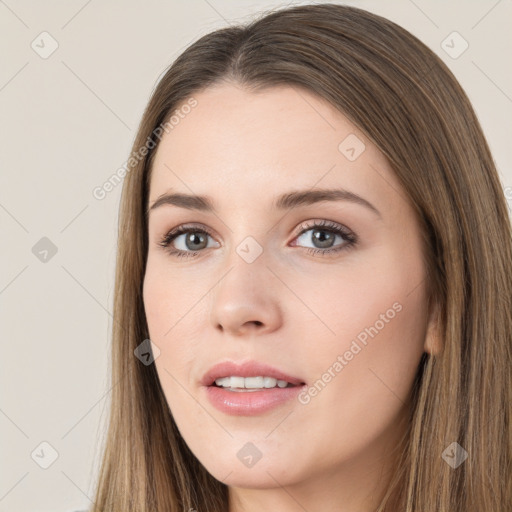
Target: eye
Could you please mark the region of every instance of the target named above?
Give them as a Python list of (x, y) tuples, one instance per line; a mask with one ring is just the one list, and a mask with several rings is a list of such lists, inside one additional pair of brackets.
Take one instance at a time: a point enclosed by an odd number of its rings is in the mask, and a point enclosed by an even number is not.
[[(322, 253), (337, 253), (355, 246), (357, 242), (357, 238), (355, 234), (346, 227), (331, 221), (314, 221), (310, 224), (306, 223), (301, 226), (302, 230), (296, 238), (303, 243), (311, 242), (312, 247), (307, 248), (309, 252), (313, 254)], [(335, 245), (336, 239), (341, 240), (342, 244)], [(297, 245), (295, 242), (293, 245)]]
[(214, 246), (218, 248), (219, 244), (215, 242), (218, 245), (208, 245), (208, 237), (212, 237), (211, 233), (203, 228), (186, 225), (182, 225), (166, 234), (158, 244), (167, 250), (171, 255), (179, 257), (192, 257), (197, 256), (200, 250)]
[[(313, 247), (306, 248), (310, 253), (317, 254), (336, 253), (350, 248), (356, 245), (358, 239), (354, 233), (344, 226), (330, 221), (323, 220), (310, 223), (305, 223), (300, 226), (302, 230), (294, 240), (299, 240), (303, 243), (311, 242)], [(192, 225), (182, 225), (166, 234), (157, 244), (167, 250), (172, 256), (179, 257), (196, 257), (204, 249), (221, 246), (216, 242), (209, 244), (207, 239), (213, 237), (209, 230)], [(335, 245), (336, 238), (342, 240), (341, 244)], [(293, 243), (292, 246), (297, 246), (297, 243)], [(312, 233), (307, 235), (308, 231)]]

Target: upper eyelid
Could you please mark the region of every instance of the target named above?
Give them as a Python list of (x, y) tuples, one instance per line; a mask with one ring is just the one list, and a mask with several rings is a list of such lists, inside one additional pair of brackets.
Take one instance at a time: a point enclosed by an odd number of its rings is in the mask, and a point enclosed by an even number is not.
[[(304, 231), (318, 227), (337, 229), (344, 229), (348, 231), (352, 231), (351, 229), (338, 222), (325, 219), (315, 219), (313, 220), (303, 221), (295, 228), (297, 231), (296, 235), (300, 234)], [(208, 234), (212, 235), (213, 230), (211, 228), (207, 228), (200, 224), (197, 225), (185, 223), (166, 231), (165, 235), (172, 233), (183, 234), (183, 232), (194, 231), (202, 231)]]

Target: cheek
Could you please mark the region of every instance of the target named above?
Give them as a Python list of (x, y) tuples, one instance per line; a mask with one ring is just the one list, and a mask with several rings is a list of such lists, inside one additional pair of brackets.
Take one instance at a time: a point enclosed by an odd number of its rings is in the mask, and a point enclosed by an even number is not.
[(380, 410), (384, 415), (386, 408), (392, 410), (401, 407), (406, 401), (423, 352), (426, 330), (426, 307), (425, 286), (421, 265), (402, 265), (400, 259), (393, 254), (388, 257), (380, 253), (374, 264), (362, 266), (360, 271), (355, 268), (330, 281), (328, 291), (324, 296), (324, 307), (316, 310), (329, 326), (332, 332), (322, 336), (322, 351), (318, 350), (318, 345), (311, 347), (308, 359), (315, 379), (320, 379), (319, 389), (325, 380), (330, 382), (321, 390), (322, 398), (317, 402), (328, 408), (338, 406), (338, 410), (349, 407), (356, 416), (367, 414), (367, 406), (374, 412)]
[(175, 383), (171, 377), (175, 376), (181, 384), (188, 388), (190, 384), (190, 369), (193, 365), (194, 359), (200, 351), (200, 346), (202, 324), (199, 318), (204, 318), (207, 301), (204, 300), (204, 291), (200, 281), (176, 272), (170, 272), (168, 263), (160, 262), (156, 256), (153, 260), (149, 259), (143, 284), (143, 301), (150, 339), (160, 348), (160, 356), (154, 361), (165, 385), (174, 389)]
[(143, 297), (144, 307), (150, 333), (155, 342), (159, 339), (165, 345), (171, 340), (177, 327), (187, 315), (193, 305), (194, 294), (193, 289), (193, 283), (187, 282), (178, 273), (169, 271), (169, 265), (164, 263), (165, 257), (150, 255), (147, 265), (143, 285)]
[(422, 322), (423, 300), (420, 289), (411, 294), (407, 281), (388, 275), (389, 281), (395, 280), (393, 286), (373, 282), (372, 288), (354, 298), (347, 293), (335, 303), (338, 310), (337, 323), (333, 324), (337, 337), (324, 337), (328, 342), (319, 350), (311, 350), (309, 354), (312, 393), (302, 397), (304, 406), (301, 410), (307, 419), (312, 436), (346, 440), (337, 446), (330, 445), (325, 454), (326, 459), (334, 463), (341, 458), (356, 454), (365, 447), (371, 446), (377, 438), (389, 436), (395, 430), (398, 418), (404, 411), (422, 353), (424, 331)]
[(177, 343), (177, 333), (183, 332), (183, 319), (185, 312), (183, 308), (183, 298), (175, 281), (167, 278), (165, 272), (148, 263), (143, 285), (143, 301), (150, 339), (160, 349), (160, 354), (155, 360), (155, 364), (164, 389), (167, 395), (170, 387), (174, 389), (174, 381), (171, 376), (177, 374), (177, 368), (183, 367), (183, 361), (187, 359), (187, 345), (183, 343)]
[(164, 267), (158, 267), (148, 263), (143, 285), (143, 299), (150, 340), (160, 349), (160, 354), (155, 360), (156, 370), (167, 402), (173, 414), (180, 418), (183, 408), (191, 405), (190, 394), (189, 370), (193, 362), (197, 348), (191, 340), (193, 336), (190, 332), (190, 321), (191, 313), (188, 303), (187, 294), (183, 293), (176, 279), (168, 277)]
[(425, 305), (422, 287), (418, 287), (412, 294), (407, 282), (398, 280), (392, 288), (381, 288), (380, 295), (368, 302), (363, 314), (359, 316), (354, 310), (352, 318), (345, 326), (339, 326), (346, 334), (338, 352), (342, 354), (346, 364), (340, 374), (339, 389), (349, 401), (348, 407), (352, 409), (354, 415), (362, 418), (371, 411), (372, 416), (384, 423), (390, 421), (407, 402), (423, 351), (426, 324), (424, 319)]

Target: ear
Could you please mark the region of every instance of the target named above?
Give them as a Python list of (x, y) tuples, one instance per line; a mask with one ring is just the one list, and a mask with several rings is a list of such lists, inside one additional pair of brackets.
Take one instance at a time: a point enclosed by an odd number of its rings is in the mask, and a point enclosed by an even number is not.
[(435, 303), (432, 308), (431, 314), (428, 320), (424, 346), (424, 351), (433, 356), (439, 355), (442, 351), (444, 346), (442, 332), (440, 309), (439, 305)]

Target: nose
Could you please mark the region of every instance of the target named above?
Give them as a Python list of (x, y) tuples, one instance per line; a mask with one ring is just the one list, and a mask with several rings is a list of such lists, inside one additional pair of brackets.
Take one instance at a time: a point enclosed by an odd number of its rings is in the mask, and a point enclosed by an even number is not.
[(233, 261), (229, 270), (212, 292), (211, 319), (213, 326), (218, 331), (238, 337), (249, 335), (270, 333), (278, 329), (282, 322), (282, 312), (279, 297), (280, 292), (279, 281), (267, 267), (263, 257), (259, 258), (250, 264), (237, 256), (238, 260)]

